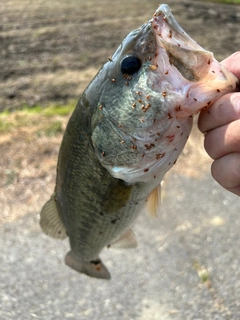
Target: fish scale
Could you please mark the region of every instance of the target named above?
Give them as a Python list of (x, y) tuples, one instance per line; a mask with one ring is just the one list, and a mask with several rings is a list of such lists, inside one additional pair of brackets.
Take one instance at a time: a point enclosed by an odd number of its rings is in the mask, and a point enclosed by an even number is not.
[(133, 248), (138, 244), (131, 228), (145, 205), (150, 215), (155, 216), (159, 208), (161, 183), (165, 174), (175, 163), (182, 151), (191, 131), (194, 114), (209, 107), (221, 96), (236, 89), (237, 78), (215, 60), (212, 53), (205, 50), (187, 35), (176, 21), (167, 5), (161, 5), (149, 21), (130, 33), (88, 86), (79, 101), (69, 121), (64, 135), (59, 153), (55, 191), (49, 201), (43, 206), (40, 216), (40, 225), (45, 233), (55, 238), (63, 239), (69, 237), (71, 250), (65, 257), (66, 264), (78, 272), (97, 278), (110, 279), (110, 273), (98, 256), (104, 247)]

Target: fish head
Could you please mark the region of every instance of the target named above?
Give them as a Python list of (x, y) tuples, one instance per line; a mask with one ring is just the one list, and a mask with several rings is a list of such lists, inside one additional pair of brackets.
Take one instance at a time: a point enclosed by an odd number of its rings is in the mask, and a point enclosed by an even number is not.
[(92, 142), (100, 162), (113, 176), (129, 183), (133, 183), (155, 179), (160, 180), (176, 161), (183, 149), (191, 130), (193, 115), (203, 109), (211, 106), (213, 102), (226, 93), (235, 91), (237, 78), (225, 68), (214, 58), (212, 53), (205, 50), (192, 39), (178, 24), (167, 5), (161, 5), (154, 14), (152, 19), (128, 35), (113, 55), (100, 71), (95, 79), (100, 85), (97, 89), (93, 81), (89, 89), (90, 94), (93, 90), (100, 92), (92, 119)]

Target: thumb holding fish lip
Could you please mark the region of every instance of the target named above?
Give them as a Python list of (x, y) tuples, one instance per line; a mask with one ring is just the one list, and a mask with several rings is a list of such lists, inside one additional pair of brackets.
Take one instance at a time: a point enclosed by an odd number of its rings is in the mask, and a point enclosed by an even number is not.
[(240, 51), (234, 53), (233, 54), (222, 61), (221, 60), (221, 64), (227, 68), (230, 71), (239, 79), (240, 79)]
[[(212, 105), (210, 109), (201, 111), (198, 121), (198, 126), (200, 131), (204, 133), (208, 131), (229, 123), (240, 118), (240, 93), (235, 92), (235, 93), (226, 94), (219, 99)], [(221, 62), (221, 64), (234, 74), (240, 80), (240, 51), (233, 54)]]
[[(227, 94), (216, 101), (209, 110), (203, 111), (200, 114), (198, 122), (199, 130), (205, 133), (204, 147), (209, 155), (215, 160), (212, 164), (211, 171), (214, 179), (227, 190), (240, 196), (240, 92), (234, 92), (236, 93)], [(221, 62), (223, 65), (240, 79), (240, 52), (237, 52)]]

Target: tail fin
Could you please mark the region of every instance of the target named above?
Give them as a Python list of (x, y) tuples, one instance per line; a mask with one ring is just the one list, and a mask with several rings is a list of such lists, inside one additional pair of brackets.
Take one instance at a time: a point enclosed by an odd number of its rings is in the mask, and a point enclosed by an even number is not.
[(71, 250), (70, 252), (68, 252), (65, 258), (65, 262), (68, 266), (77, 271), (85, 274), (92, 277), (106, 279), (110, 279), (111, 277), (109, 272), (105, 266), (101, 261), (99, 258), (97, 261), (83, 261), (76, 256)]

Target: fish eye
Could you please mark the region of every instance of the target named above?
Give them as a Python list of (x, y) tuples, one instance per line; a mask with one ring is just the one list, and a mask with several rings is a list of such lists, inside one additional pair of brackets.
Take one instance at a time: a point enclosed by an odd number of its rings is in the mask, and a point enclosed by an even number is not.
[(133, 55), (129, 55), (129, 56), (124, 57), (121, 62), (121, 72), (124, 74), (132, 75), (138, 72), (141, 67), (141, 61), (138, 57)]

